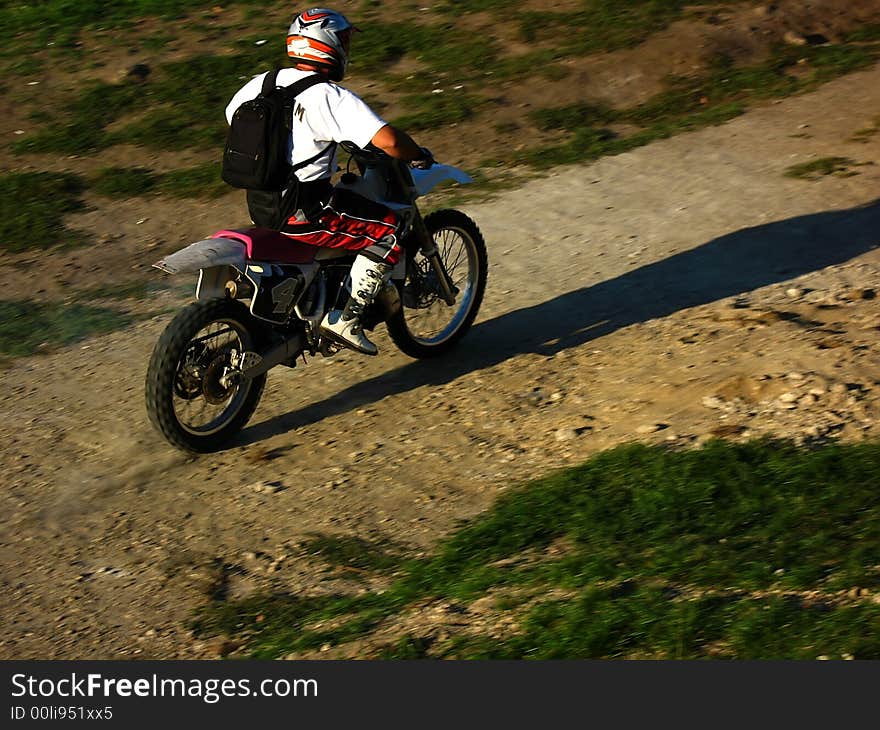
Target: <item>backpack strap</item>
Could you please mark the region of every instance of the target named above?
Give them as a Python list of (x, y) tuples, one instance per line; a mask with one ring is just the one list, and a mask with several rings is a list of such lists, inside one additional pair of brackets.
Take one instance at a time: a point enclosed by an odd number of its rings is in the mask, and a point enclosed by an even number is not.
[[(300, 196), (300, 183), (296, 175), (297, 171), (315, 162), (337, 146), (337, 142), (332, 142), (326, 147), (308, 159), (291, 166), (286, 188), (279, 202), (279, 215), (275, 226), (276, 230), (281, 227), (297, 204)], [(301, 79), (286, 87), (277, 87), (278, 68), (266, 74), (264, 78), (261, 94), (266, 95), (276, 89), (284, 95), (285, 107), (293, 105), (293, 100), (301, 93), (315, 85), (330, 81), (321, 74), (314, 74)]]
[[(286, 104), (291, 104), (297, 96), (309, 88), (321, 83), (326, 83), (330, 80), (321, 74), (313, 74), (297, 81), (286, 87), (277, 87), (277, 77), (280, 69), (275, 69), (265, 75), (261, 92), (264, 96), (276, 88), (284, 95)], [(337, 142), (331, 142), (328, 146), (312, 157), (291, 167), (291, 181), (296, 171), (305, 167), (319, 159), (336, 146)]]
[(294, 98), (307, 89), (320, 83), (326, 83), (330, 81), (324, 76), (320, 74), (313, 74), (297, 81), (288, 86), (282, 87), (277, 86), (277, 77), (280, 69), (274, 69), (266, 74), (264, 78), (261, 93), (262, 95), (266, 95), (277, 88), (284, 96), (287, 103), (291, 102)]
[(277, 87), (277, 77), (280, 69), (274, 69), (266, 74), (264, 78), (260, 94), (266, 96)]

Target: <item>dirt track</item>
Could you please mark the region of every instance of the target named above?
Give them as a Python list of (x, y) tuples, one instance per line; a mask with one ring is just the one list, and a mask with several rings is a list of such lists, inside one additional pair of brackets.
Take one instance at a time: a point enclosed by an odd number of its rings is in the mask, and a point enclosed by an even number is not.
[[(880, 306), (874, 294), (880, 268), (880, 133), (856, 143), (848, 138), (880, 117), (879, 67), (833, 82), (814, 94), (769, 105), (722, 127), (678, 137), (588, 166), (562, 169), (486, 204), (464, 207), (482, 228), (490, 249), (490, 282), (479, 322), (455, 355), (437, 362), (413, 363), (380, 337), (381, 356), (372, 360), (347, 353), (295, 370), (273, 370), (264, 400), (238, 446), (218, 455), (191, 461), (168, 448), (151, 430), (144, 413), (142, 382), (151, 347), (170, 317), (166, 314), (54, 355), (21, 360), (6, 373), (0, 412), (5, 488), (0, 495), (2, 569), (0, 658), (201, 657), (212, 651), (189, 636), (185, 620), (216, 591), (221, 566), (235, 566), (225, 590), (231, 598), (257, 590), (320, 592), (361, 588), (301, 551), (298, 544), (310, 533), (351, 534), (426, 550), (458, 521), (485, 509), (503, 488), (626, 440), (640, 439), (690, 444), (711, 436), (880, 437)], [(856, 175), (809, 182), (782, 176), (792, 163), (837, 154), (865, 163)], [(281, 482), (280, 492), (254, 489), (263, 480)]]

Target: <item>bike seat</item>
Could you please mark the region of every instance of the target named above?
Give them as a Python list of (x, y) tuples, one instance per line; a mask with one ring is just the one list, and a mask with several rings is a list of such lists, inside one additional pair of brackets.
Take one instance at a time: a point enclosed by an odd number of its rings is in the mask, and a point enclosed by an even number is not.
[(223, 238), (241, 241), (246, 246), (247, 256), (250, 260), (281, 263), (298, 264), (310, 264), (314, 262), (316, 256), (321, 249), (317, 247), (294, 240), (273, 229), (258, 227), (218, 231), (211, 238)]

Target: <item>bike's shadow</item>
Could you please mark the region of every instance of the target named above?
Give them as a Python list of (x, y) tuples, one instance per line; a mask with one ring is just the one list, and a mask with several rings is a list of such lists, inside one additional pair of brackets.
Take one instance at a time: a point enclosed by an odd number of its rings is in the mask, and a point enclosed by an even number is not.
[(593, 285), (562, 295), (535, 306), (520, 309), (477, 324), (453, 352), (435, 360), (414, 362), (357, 384), (321, 402), (273, 418), (243, 431), (237, 443), (255, 443), (275, 435), (368, 405), (385, 397), (424, 386), (445, 384), (469, 372), (487, 368), (522, 353), (552, 354), (580, 345), (625, 327), (749, 291), (847, 261), (880, 245), (880, 200), (852, 209), (803, 216), (729, 233), (696, 248)]

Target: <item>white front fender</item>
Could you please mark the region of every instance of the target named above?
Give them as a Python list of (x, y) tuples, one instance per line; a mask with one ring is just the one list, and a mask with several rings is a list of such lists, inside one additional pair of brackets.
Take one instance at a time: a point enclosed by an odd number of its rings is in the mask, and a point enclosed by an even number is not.
[(467, 184), (473, 182), (472, 178), (462, 170), (451, 165), (441, 164), (435, 164), (426, 170), (412, 169), (411, 172), (418, 195), (422, 196), (426, 194), (439, 184), (448, 180), (452, 180), (460, 184)]

